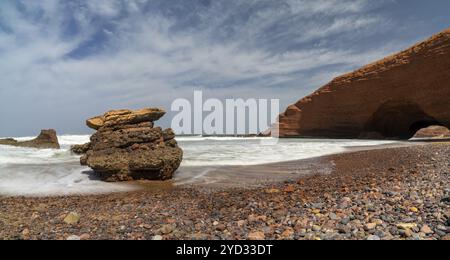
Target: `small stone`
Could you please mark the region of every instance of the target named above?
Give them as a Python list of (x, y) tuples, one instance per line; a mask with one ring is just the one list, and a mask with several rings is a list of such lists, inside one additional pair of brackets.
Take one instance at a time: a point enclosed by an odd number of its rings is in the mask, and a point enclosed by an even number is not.
[(214, 228), (218, 231), (222, 231), (221, 232), (225, 230), (226, 230), (226, 226), (223, 224), (219, 224)]
[(70, 213), (64, 218), (64, 222), (67, 224), (72, 225), (76, 224), (80, 221), (80, 217), (76, 212), (72, 212)]
[(288, 193), (292, 193), (295, 192), (295, 186), (291, 185), (287, 185), (284, 190), (284, 192)]
[(412, 229), (417, 227), (417, 224), (413, 223), (399, 223), (398, 225), (397, 223), (397, 228), (403, 230), (407, 230)]
[(78, 241), (82, 239), (80, 237), (75, 235), (72, 235), (66, 238), (68, 239), (65, 240), (72, 241)]
[(368, 237), (367, 240), (372, 241), (377, 241), (381, 240), (380, 237), (379, 237), (375, 235), (372, 235)]
[(316, 232), (319, 232), (322, 228), (321, 227), (317, 225), (313, 225), (312, 230)]
[(246, 223), (246, 221), (244, 220), (241, 220), (237, 221), (238, 228), (239, 227), (243, 227)]
[(22, 233), (23, 238), (27, 239), (28, 237), (29, 239), (30, 231), (30, 230), (26, 228), (26, 229), (23, 230)]
[(377, 226), (377, 224), (375, 223), (369, 223), (365, 225), (365, 229), (368, 230), (372, 230), (376, 228)]
[(80, 236), (80, 240), (90, 240), (90, 238), (91, 238), (89, 234), (83, 234)]
[(166, 224), (168, 225), (163, 225), (159, 230), (159, 232), (165, 235), (172, 233), (175, 229), (175, 226), (172, 224)]
[(274, 194), (282, 192), (278, 189), (272, 188), (274, 189), (267, 189), (265, 192), (269, 194)]
[(408, 238), (412, 236), (413, 234), (413, 233), (410, 229), (406, 229), (405, 231), (404, 229), (403, 236), (407, 238)]
[(250, 232), (248, 235), (248, 239), (251, 240), (265, 240), (265, 234), (263, 232), (259, 231), (253, 231), (255, 232)]
[(294, 235), (294, 230), (291, 228), (289, 228), (285, 230), (281, 235), (282, 238), (285, 239), (292, 239)]
[(160, 235), (157, 235), (153, 236), (152, 240), (163, 240), (163, 237)]
[(420, 232), (421, 232), (427, 235), (432, 234), (434, 233), (431, 228), (427, 225), (425, 225), (421, 228)]
[(333, 220), (340, 220), (340, 218), (334, 213), (330, 213), (329, 216), (330, 219)]
[(411, 207), (410, 210), (411, 212), (416, 213), (420, 211), (415, 207)]
[(214, 221), (213, 224), (213, 226), (215, 226), (219, 225), (219, 222), (218, 221)]
[(350, 222), (350, 218), (348, 217), (346, 217), (341, 220), (341, 224), (346, 225)]

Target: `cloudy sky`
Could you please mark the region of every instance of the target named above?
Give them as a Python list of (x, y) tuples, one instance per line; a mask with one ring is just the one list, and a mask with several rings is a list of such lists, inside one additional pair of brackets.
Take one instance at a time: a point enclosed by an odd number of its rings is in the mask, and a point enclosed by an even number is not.
[[(60, 133), (73, 134), (90, 132), (84, 124), (84, 119), (114, 108), (136, 108), (152, 106), (169, 107), (175, 98), (192, 98), (193, 90), (203, 90), (208, 97), (227, 98), (279, 98), (283, 107), (309, 93), (338, 75), (402, 49), (450, 26), (450, 1), (445, 0), (238, 0), (51, 0), (0, 0), (0, 136), (19, 136), (34, 135), (42, 128), (55, 128)], [(170, 114), (160, 123), (168, 127), (172, 115)]]

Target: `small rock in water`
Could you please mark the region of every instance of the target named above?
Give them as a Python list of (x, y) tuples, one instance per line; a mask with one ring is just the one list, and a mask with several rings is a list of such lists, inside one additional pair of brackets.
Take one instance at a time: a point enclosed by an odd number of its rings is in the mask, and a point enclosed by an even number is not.
[(65, 217), (64, 221), (65, 223), (70, 225), (77, 224), (79, 222), (80, 218), (80, 217), (76, 212), (72, 212), (70, 213)]

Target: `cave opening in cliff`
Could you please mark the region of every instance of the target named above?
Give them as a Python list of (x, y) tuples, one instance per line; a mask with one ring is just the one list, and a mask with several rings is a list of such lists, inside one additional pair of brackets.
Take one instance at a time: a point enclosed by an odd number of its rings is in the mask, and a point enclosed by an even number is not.
[(410, 134), (411, 138), (415, 136), (417, 132), (418, 132), (423, 129), (425, 129), (431, 126), (444, 126), (444, 125), (435, 120), (430, 120), (426, 119), (424, 120), (418, 121), (414, 123), (410, 126)]
[(417, 103), (404, 100), (389, 101), (380, 106), (376, 112), (372, 116), (366, 125), (365, 130), (367, 132), (377, 133), (386, 138), (401, 139), (410, 139), (421, 129), (436, 125), (441, 126), (443, 125), (425, 112), (423, 110)]

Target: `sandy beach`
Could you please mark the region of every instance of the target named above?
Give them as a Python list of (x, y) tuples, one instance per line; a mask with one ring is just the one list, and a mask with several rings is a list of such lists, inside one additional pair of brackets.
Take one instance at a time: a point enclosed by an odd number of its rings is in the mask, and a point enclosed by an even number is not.
[(289, 175), (289, 169), (295, 169), (296, 174), (279, 182), (261, 182), (254, 186), (242, 187), (191, 185), (175, 185), (171, 182), (149, 182), (140, 184), (147, 187), (141, 191), (103, 195), (36, 198), (14, 197), (0, 197), (0, 239), (147, 239), (161, 240), (182, 239), (306, 239), (310, 240), (345, 239), (359, 240), (422, 239), (450, 239), (450, 183), (450, 165), (448, 159), (450, 142), (436, 142), (426, 144), (418, 143), (412, 146), (355, 151), (341, 154), (268, 166), (256, 166), (240, 167), (243, 175), (253, 172), (276, 173), (277, 166), (285, 170), (278, 173)]

